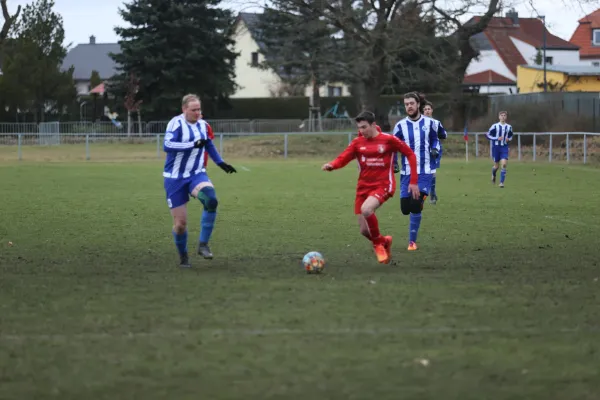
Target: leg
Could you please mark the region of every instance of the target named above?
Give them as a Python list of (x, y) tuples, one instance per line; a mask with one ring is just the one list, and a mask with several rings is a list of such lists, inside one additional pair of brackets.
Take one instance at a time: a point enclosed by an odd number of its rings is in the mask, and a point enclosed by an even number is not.
[(196, 185), (191, 194), (201, 202), (204, 208), (201, 220), (201, 229), (198, 247), (198, 254), (202, 255), (205, 259), (212, 259), (213, 255), (210, 250), (208, 244), (213, 231), (217, 213), (218, 202), (214, 188), (210, 181), (202, 181)]
[(436, 189), (436, 173), (433, 173), (432, 180), (431, 179), (430, 197), (430, 201), (428, 201), (432, 204), (436, 204), (437, 200)]
[(362, 203), (361, 208), (361, 215), (365, 220), (370, 237), (373, 244), (382, 244), (384, 240), (379, 231), (378, 222), (375, 214), (375, 210), (380, 207), (380, 201), (376, 197), (372, 196), (368, 196), (366, 200)]
[(190, 267), (188, 255), (187, 244), (188, 233), (187, 232), (187, 211), (186, 204), (189, 199), (187, 192), (187, 188), (188, 182), (184, 180), (176, 180), (167, 178), (164, 183), (167, 196), (167, 203), (170, 209), (171, 214), (173, 218), (173, 224), (172, 233), (176, 247), (180, 257), (180, 267)]
[(370, 241), (371, 241), (371, 235), (365, 217), (361, 214), (360, 214), (356, 217), (358, 217), (358, 221), (359, 225), (360, 233)]
[(503, 187), (504, 187), (504, 182), (506, 177), (507, 169), (506, 170), (507, 164), (507, 160), (506, 158), (502, 158), (500, 161), (501, 165), (501, 170), (500, 185), (498, 186)]
[(361, 233), (366, 236), (363, 232), (368, 233), (378, 260), (381, 263), (389, 263), (391, 255), (391, 246), (392, 240), (391, 236), (382, 236), (379, 230), (378, 221), (374, 211), (381, 206), (381, 204), (389, 198), (387, 191), (377, 191), (370, 194), (362, 204), (360, 211), (359, 222), (361, 225)]
[(413, 251), (419, 249), (416, 243), (422, 217), (423, 204), (428, 195), (430, 184), (432, 178), (432, 174), (421, 174), (419, 177), (419, 186), (421, 193), (420, 199), (416, 200), (408, 196), (401, 199), (401, 206), (403, 214), (410, 214), (409, 233), (409, 239), (408, 250)]

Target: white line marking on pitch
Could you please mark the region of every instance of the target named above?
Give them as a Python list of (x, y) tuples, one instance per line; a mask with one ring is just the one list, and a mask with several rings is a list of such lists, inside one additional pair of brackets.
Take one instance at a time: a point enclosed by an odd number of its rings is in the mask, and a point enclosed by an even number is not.
[(545, 218), (561, 222), (568, 223), (581, 226), (587, 227), (591, 226), (587, 224), (581, 222), (564, 219), (551, 216), (545, 216)]
[(241, 169), (245, 171), (248, 171), (249, 173), (250, 169), (244, 166), (240, 166)]
[(71, 339), (112, 339), (121, 338), (130, 339), (148, 337), (171, 337), (203, 334), (213, 336), (235, 336), (242, 337), (265, 336), (300, 335), (301, 336), (312, 335), (368, 335), (372, 336), (395, 335), (445, 334), (450, 333), (495, 333), (512, 334), (516, 333), (531, 334), (547, 334), (589, 332), (600, 332), (600, 327), (574, 328), (557, 328), (553, 329), (541, 328), (521, 328), (509, 329), (485, 327), (462, 328), (440, 327), (433, 327), (429, 328), (392, 328), (366, 329), (344, 328), (324, 330), (296, 329), (279, 328), (265, 329), (210, 329), (188, 330), (173, 330), (146, 332), (85, 333), (63, 334), (0, 334), (0, 341), (20, 341), (31, 340), (54, 341), (67, 341)]

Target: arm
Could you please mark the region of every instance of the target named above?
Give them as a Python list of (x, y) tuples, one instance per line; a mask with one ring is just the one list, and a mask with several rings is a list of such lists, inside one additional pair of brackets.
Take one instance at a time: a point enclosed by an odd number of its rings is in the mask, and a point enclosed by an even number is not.
[(488, 139), (489, 140), (495, 140), (498, 138), (497, 135), (497, 131), (495, 125), (491, 125), (493, 126), (491, 127), (486, 135), (486, 136)]
[(167, 128), (164, 140), (163, 146), (163, 150), (168, 153), (171, 152), (179, 152), (189, 150), (195, 147), (195, 142), (192, 141), (184, 142), (181, 141), (182, 136), (182, 132), (181, 125), (175, 122), (171, 122)]
[(512, 126), (511, 126), (508, 131), (507, 134), (508, 141), (511, 141), (513, 136), (513, 133)]
[(410, 180), (410, 184), (417, 184), (418, 180), (417, 167), (417, 161), (416, 156), (412, 150), (407, 144), (396, 137), (390, 137), (390, 143), (393, 151), (402, 153), (406, 157), (407, 157), (410, 168), (411, 173)]
[[(400, 123), (398, 122), (394, 128), (393, 133), (393, 135), (403, 141), (404, 141), (404, 139), (402, 131), (400, 127)], [(400, 169), (398, 162), (398, 156), (397, 152), (394, 152), (393, 159), (394, 173), (399, 173)]]
[(430, 148), (435, 149), (440, 150), (440, 145), (438, 137), (439, 137), (439, 127), (441, 126), (441, 122), (439, 125), (432, 121), (430, 128), (429, 135)]
[(356, 157), (355, 151), (354, 140), (348, 146), (336, 159), (329, 163), (324, 166), (329, 165), (332, 169), (323, 168), (329, 170), (333, 170), (342, 168), (348, 164), (352, 160)]
[(446, 139), (447, 137), (447, 133), (441, 122), (438, 122), (437, 127), (437, 133), (438, 139)]
[(205, 145), (205, 149), (212, 160), (218, 165), (224, 162), (212, 140), (208, 139)]

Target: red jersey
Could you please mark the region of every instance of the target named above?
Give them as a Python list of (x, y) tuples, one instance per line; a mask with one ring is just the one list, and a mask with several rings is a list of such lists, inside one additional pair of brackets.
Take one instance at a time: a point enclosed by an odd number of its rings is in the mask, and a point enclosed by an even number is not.
[[(206, 126), (207, 124), (207, 133), (208, 139), (213, 140), (214, 140), (214, 133), (211, 126), (210, 126), (207, 121)], [(207, 156), (205, 156), (204, 161), (204, 168), (208, 167), (207, 166), (208, 161), (209, 157)]]
[(387, 192), (394, 193), (396, 185), (393, 168), (393, 157), (396, 152), (399, 152), (406, 156), (411, 167), (410, 184), (417, 184), (418, 180), (418, 176), (416, 168), (416, 156), (407, 144), (396, 137), (388, 134), (381, 133), (373, 138), (366, 138), (362, 135), (354, 139), (344, 151), (334, 160), (330, 163), (334, 169), (342, 168), (352, 160), (356, 158), (358, 161), (360, 171), (357, 186), (357, 190), (363, 190), (382, 187), (387, 188)]

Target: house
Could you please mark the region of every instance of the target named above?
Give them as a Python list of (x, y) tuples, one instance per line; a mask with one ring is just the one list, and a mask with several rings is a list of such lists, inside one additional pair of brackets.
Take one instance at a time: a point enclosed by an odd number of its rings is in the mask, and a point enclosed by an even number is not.
[[(600, 68), (590, 65), (563, 66), (557, 65), (546, 65), (546, 73), (547, 91), (558, 92), (600, 92)], [(543, 66), (535, 65), (519, 65), (517, 73), (517, 82), (519, 93), (523, 93), (540, 92), (544, 91), (544, 75)]]
[[(256, 98), (288, 96), (292, 90), (286, 86), (280, 73), (271, 69), (262, 69), (258, 67), (264, 60), (264, 55), (259, 51), (264, 50), (264, 46), (258, 38), (258, 25), (262, 14), (242, 12), (238, 14), (234, 29), (234, 51), (240, 53), (235, 62), (235, 81), (238, 86), (237, 91), (230, 97), (235, 98)], [(350, 96), (349, 87), (341, 83), (332, 82), (320, 87), (319, 92), (321, 97), (329, 97)], [(312, 97), (312, 87), (308, 86), (299, 90), (306, 96)]]
[[(542, 58), (544, 33), (546, 33), (546, 65), (580, 65), (579, 54), (579, 46), (562, 39), (550, 33), (540, 18), (519, 18), (518, 14), (514, 9), (506, 13), (506, 17), (493, 17), (486, 29), (472, 38), (471, 44), (481, 55), (469, 64), (463, 82), (465, 90), (483, 93), (517, 93), (517, 70), (519, 65), (539, 65), (543, 62)], [(481, 17), (473, 17), (471, 21), (476, 21)]]
[(598, 67), (600, 67), (600, 8), (592, 13), (582, 18), (578, 21), (579, 24), (569, 41), (580, 48), (580, 58), (581, 62)]
[(63, 61), (62, 68), (65, 70), (73, 66), (74, 68), (74, 78), (78, 95), (85, 95), (89, 94), (90, 89), (90, 76), (95, 69), (99, 74), (102, 81), (107, 80), (117, 73), (116, 64), (109, 55), (111, 53), (120, 53), (120, 47), (118, 43), (97, 43), (93, 34), (90, 38), (89, 43), (79, 44), (69, 51)]

